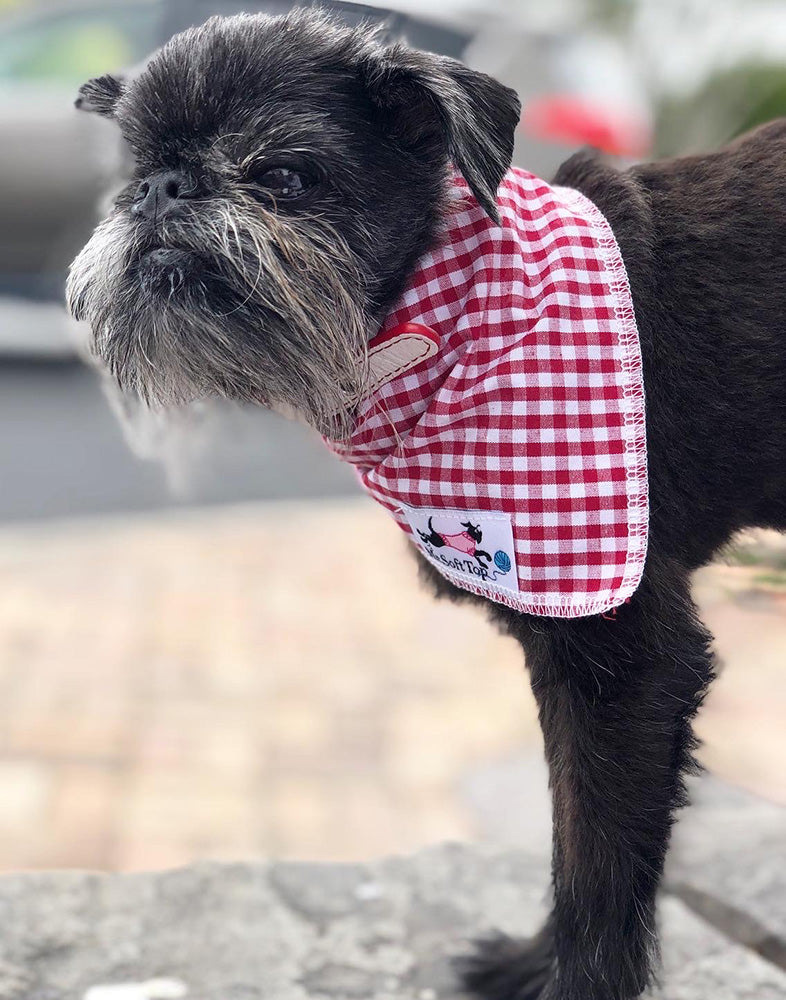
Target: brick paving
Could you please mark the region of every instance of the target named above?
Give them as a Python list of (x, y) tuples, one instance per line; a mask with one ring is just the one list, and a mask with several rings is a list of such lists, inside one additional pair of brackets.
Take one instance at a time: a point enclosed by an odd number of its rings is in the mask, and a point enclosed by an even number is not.
[[(517, 646), (490, 630), (481, 611), (437, 603), (422, 592), (399, 530), (367, 501), (274, 504), (4, 528), (0, 540), (0, 869), (78, 867), (135, 870), (171, 866), (199, 858), (305, 857), (328, 860), (359, 859), (412, 850), (435, 840), (473, 838), (478, 825), (459, 788), (467, 771), (539, 745), (536, 715)], [(765, 536), (748, 543), (741, 557), (700, 573), (696, 590), (727, 666), (700, 720), (705, 759), (718, 774), (786, 803), (786, 552), (781, 541)]]

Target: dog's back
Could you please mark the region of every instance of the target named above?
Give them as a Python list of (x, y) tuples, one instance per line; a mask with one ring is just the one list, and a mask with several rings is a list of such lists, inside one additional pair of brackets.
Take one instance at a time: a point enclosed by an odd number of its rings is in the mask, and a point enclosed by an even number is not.
[(704, 563), (734, 530), (753, 524), (786, 529), (786, 282), (786, 119), (779, 119), (741, 137), (718, 152), (639, 165), (621, 173), (592, 154), (580, 153), (561, 167), (557, 182), (579, 188), (600, 206), (612, 224), (625, 259), (634, 296), (644, 355), (653, 534), (672, 552), (696, 565)]

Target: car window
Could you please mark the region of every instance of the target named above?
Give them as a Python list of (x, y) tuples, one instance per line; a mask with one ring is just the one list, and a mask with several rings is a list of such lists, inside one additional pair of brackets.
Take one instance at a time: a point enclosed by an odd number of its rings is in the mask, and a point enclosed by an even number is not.
[(87, 78), (139, 62), (159, 44), (160, 6), (154, 3), (140, 3), (132, 6), (87, 7), (41, 14), (37, 17), (5, 25), (0, 22), (0, 82), (45, 82), (76, 86)]

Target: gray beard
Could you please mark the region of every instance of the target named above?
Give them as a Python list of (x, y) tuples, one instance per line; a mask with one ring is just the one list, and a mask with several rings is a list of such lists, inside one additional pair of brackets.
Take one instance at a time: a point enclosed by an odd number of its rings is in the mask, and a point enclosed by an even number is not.
[(364, 285), (345, 242), (323, 220), (278, 218), (250, 198), (240, 202), (217, 199), (195, 204), (175, 220), (161, 220), (159, 256), (172, 261), (166, 268), (146, 273), (143, 238), (126, 211), (117, 209), (101, 224), (73, 263), (67, 285), (67, 303), (73, 315), (89, 323), (88, 349), (96, 361), (111, 377), (121, 393), (156, 411), (181, 408), (199, 399), (228, 398), (295, 412), (326, 436), (342, 439), (351, 429), (354, 406), (368, 380), (367, 344), (373, 325), (359, 303), (364, 302)]

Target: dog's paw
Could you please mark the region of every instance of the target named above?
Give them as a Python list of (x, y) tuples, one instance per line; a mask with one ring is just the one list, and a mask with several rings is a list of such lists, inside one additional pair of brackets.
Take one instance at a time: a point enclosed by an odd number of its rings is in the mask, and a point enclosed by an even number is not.
[(498, 935), (476, 942), (474, 954), (457, 959), (455, 963), (457, 973), (471, 992), (484, 1000), (539, 1000), (550, 977), (553, 957), (550, 937), (543, 932), (529, 940), (517, 940), (504, 935)]

